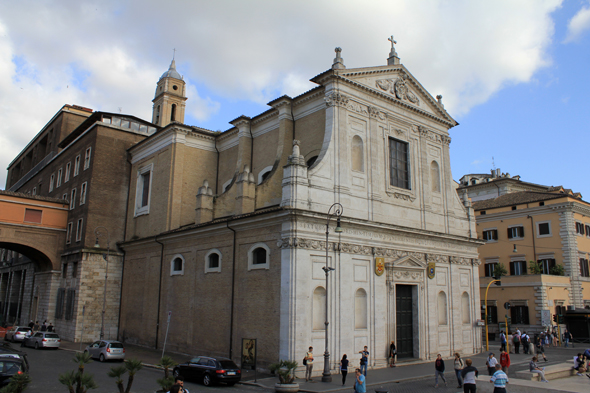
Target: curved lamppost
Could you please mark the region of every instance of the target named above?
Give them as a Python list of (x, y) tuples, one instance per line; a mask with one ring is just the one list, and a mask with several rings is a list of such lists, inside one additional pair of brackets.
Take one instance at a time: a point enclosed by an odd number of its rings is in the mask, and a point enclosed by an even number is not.
[(101, 237), (105, 237), (104, 233), (100, 233), (103, 231), (106, 232), (107, 246), (107, 251), (106, 258), (103, 253), (103, 257), (106, 261), (105, 273), (104, 292), (103, 303), (101, 324), (100, 339), (103, 340), (104, 338), (105, 319), (106, 307), (107, 281), (108, 279), (108, 269), (110, 249), (110, 241), (109, 232), (107, 228), (103, 226), (97, 226), (94, 231), (96, 239), (94, 247), (96, 248), (100, 248), (99, 239)]
[(334, 268), (328, 266), (329, 264), (329, 224), (332, 217), (336, 216), (337, 220), (337, 224), (335, 229), (335, 233), (342, 233), (342, 228), (340, 227), (341, 221), (341, 217), (343, 210), (341, 203), (335, 203), (329, 208), (326, 226), (326, 265), (322, 268), (325, 273), (326, 281), (325, 312), (325, 341), (324, 364), (324, 368), (321, 381), (324, 382), (331, 382), (332, 380), (330, 369), (330, 355), (328, 349), (328, 324), (329, 326), (328, 317), (328, 276), (329, 272), (335, 270)]

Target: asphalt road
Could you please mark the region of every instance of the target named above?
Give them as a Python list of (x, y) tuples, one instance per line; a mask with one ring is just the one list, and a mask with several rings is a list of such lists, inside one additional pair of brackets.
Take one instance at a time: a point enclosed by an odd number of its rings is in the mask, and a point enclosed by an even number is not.
[[(77, 369), (77, 364), (73, 361), (74, 353), (69, 351), (48, 349), (38, 350), (30, 348), (21, 348), (19, 344), (11, 344), (14, 348), (27, 353), (30, 366), (29, 374), (33, 380), (26, 390), (27, 393), (46, 392), (58, 392), (67, 393), (67, 388), (59, 382), (58, 375), (68, 371)], [(85, 366), (85, 372), (93, 375), (95, 381), (98, 385), (98, 389), (90, 390), (90, 392), (101, 393), (116, 393), (117, 389), (114, 378), (108, 377), (107, 373), (111, 367), (121, 365), (121, 362), (105, 362), (93, 361)], [(163, 371), (149, 368), (142, 368), (135, 376), (131, 391), (137, 393), (154, 392), (160, 388), (156, 380), (163, 377)], [(243, 385), (237, 385), (230, 387), (221, 385), (208, 388), (198, 383), (186, 381), (184, 386), (192, 393), (218, 393), (222, 391), (230, 393), (250, 393), (266, 391), (265, 389)], [(127, 383), (127, 373), (124, 377), (125, 388)]]

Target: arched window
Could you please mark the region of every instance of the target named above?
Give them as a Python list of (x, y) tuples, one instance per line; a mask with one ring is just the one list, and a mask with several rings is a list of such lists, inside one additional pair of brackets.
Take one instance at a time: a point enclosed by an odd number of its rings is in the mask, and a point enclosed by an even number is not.
[(316, 155), (314, 156), (313, 156), (307, 160), (306, 164), (308, 168), (312, 166), (317, 160), (318, 156)]
[(175, 254), (171, 260), (170, 273), (171, 276), (176, 275), (183, 275), (184, 273), (184, 265), (185, 261), (184, 257), (180, 254)]
[(356, 134), (352, 139), (352, 152), (351, 156), (352, 160), (352, 170), (358, 171), (360, 172), (364, 172), (364, 157), (363, 142), (361, 138)]
[(171, 117), (170, 119), (171, 121), (175, 121), (176, 109), (176, 104), (172, 104), (171, 109)]
[(160, 114), (160, 105), (157, 106), (156, 115), (155, 124), (159, 124)]
[(248, 253), (248, 270), (259, 269), (269, 269), (270, 249), (266, 244), (262, 243), (257, 243), (251, 247)]
[(355, 329), (367, 329), (367, 295), (365, 290), (361, 288), (356, 291), (355, 296)]
[(446, 325), (448, 324), (447, 319), (447, 299), (446, 295), (444, 291), (440, 291), (438, 295), (438, 324), (441, 325)]
[(439, 166), (437, 162), (436, 161), (432, 161), (430, 165), (431, 188), (432, 193), (433, 192), (441, 192), (440, 175)]
[(469, 294), (465, 291), (462, 295), (461, 301), (462, 305), (462, 322), (465, 324), (469, 324), (471, 321), (470, 313)]
[(205, 273), (216, 272), (221, 272), (221, 268), (222, 256), (221, 252), (217, 249), (211, 249), (205, 256)]
[(325, 311), (326, 293), (325, 288), (320, 286), (315, 289), (313, 293), (312, 316), (312, 326), (313, 330), (325, 330)]
[(267, 179), (271, 172), (273, 167), (271, 166), (267, 166), (259, 172), (258, 177), (258, 184), (262, 183), (263, 181)]

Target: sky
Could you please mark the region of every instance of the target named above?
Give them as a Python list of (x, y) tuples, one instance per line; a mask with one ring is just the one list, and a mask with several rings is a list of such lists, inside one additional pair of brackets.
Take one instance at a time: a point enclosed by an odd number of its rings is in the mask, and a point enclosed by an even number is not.
[[(268, 109), (267, 102), (284, 94), (294, 97), (316, 86), (308, 80), (331, 67), (335, 47), (341, 47), (345, 65), (349, 68), (385, 65), (391, 45), (386, 38), (394, 35), (400, 60), (433, 96), (441, 93), (446, 110), (460, 123), (451, 130), (451, 167), (455, 181), (469, 173), (488, 173), (493, 167), (529, 182), (572, 188), (590, 202), (590, 181), (585, 168), (590, 142), (590, 0), (500, 0), (488, 1), (454, 0), (290, 1), (253, 0), (179, 1), (125, 0), (67, 1), (0, 1), (0, 167), (5, 168), (64, 104), (75, 104), (102, 111), (119, 112), (150, 120), (156, 83), (175, 55), (176, 65), (188, 85), (185, 123), (223, 132), (231, 127), (228, 122), (241, 115), (254, 116)], [(0, 170), (0, 189), (6, 183), (6, 170)]]

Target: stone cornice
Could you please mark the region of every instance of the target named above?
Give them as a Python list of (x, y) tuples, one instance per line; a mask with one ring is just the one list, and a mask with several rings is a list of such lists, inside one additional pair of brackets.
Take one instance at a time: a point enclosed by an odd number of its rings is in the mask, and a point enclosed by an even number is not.
[(252, 122), (253, 125), (256, 124), (263, 122), (273, 117), (278, 117), (280, 111), (272, 109), (274, 110), (267, 111), (269, 112), (265, 115), (258, 117), (255, 118)]
[(318, 89), (318, 90), (310, 94), (306, 95), (302, 97), (300, 96), (302, 98), (296, 97), (293, 101), (293, 106), (296, 107), (306, 103), (307, 102), (318, 98), (324, 95), (324, 93), (325, 89)]

